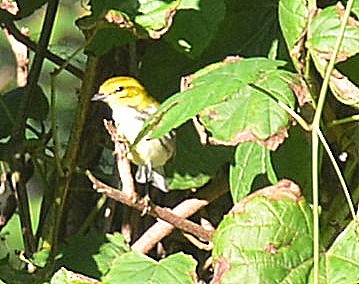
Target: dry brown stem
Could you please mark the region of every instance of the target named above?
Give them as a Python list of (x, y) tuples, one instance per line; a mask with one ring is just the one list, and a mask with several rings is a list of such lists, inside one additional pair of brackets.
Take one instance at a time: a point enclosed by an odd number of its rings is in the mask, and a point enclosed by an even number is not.
[[(133, 250), (145, 252), (152, 248), (158, 241), (168, 234), (175, 228), (177, 228), (185, 232), (190, 233), (203, 240), (203, 241), (210, 242), (214, 232), (206, 230), (201, 226), (191, 221), (182, 216), (189, 216), (205, 206), (210, 202), (209, 200), (197, 199), (193, 198), (184, 201), (173, 209), (165, 208), (155, 205), (150, 202), (150, 208), (145, 212), (150, 216), (161, 219), (146, 232), (132, 247)], [(98, 180), (88, 171), (87, 175), (93, 184), (94, 188), (97, 192), (105, 194), (109, 197), (141, 212), (145, 211), (148, 201), (138, 197), (138, 195), (131, 196), (121, 191), (107, 185)], [(215, 197), (211, 201), (220, 195), (211, 195)]]
[[(183, 220), (184, 220), (206, 206), (214, 200), (218, 198), (228, 191), (228, 177), (221, 172), (202, 190), (198, 191), (195, 197), (185, 200), (170, 211)], [(163, 220), (159, 220), (144, 233), (131, 247), (133, 250), (147, 253), (158, 242), (163, 238), (171, 233), (175, 228), (179, 228), (177, 223), (164, 221), (164, 219), (160, 217)], [(189, 230), (182, 229), (182, 231), (187, 232), (206, 242), (211, 242), (214, 230), (205, 230), (202, 226), (195, 224), (197, 228), (193, 227), (185, 228)], [(201, 231), (207, 232), (205, 236), (201, 234)], [(195, 230), (199, 227), (200, 231)]]

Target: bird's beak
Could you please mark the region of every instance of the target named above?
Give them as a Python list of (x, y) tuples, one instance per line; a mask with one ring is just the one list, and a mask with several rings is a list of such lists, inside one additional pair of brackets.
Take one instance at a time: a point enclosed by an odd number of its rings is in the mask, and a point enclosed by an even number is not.
[(107, 96), (105, 94), (97, 93), (91, 98), (91, 101), (103, 101)]

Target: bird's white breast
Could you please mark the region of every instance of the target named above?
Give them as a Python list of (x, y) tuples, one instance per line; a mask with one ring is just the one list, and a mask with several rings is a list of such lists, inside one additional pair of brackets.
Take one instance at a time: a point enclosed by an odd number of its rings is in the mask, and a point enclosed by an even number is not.
[(148, 113), (142, 113), (131, 107), (125, 106), (115, 108), (117, 109), (113, 112), (112, 116), (116, 124), (117, 129), (124, 135), (128, 142), (132, 144), (135, 140), (142, 128), (145, 121), (149, 116), (149, 115), (153, 113), (157, 110), (154, 108), (149, 109)]
[[(172, 142), (167, 136), (159, 139), (153, 139), (149, 140), (149, 134), (143, 138), (129, 154), (128, 158), (138, 165), (147, 165), (151, 163), (153, 167), (163, 166), (173, 154), (174, 150), (174, 139)], [(157, 108), (153, 107), (146, 109), (146, 112), (140, 112), (131, 107), (122, 106), (117, 108), (113, 112), (112, 116), (116, 123), (117, 131), (125, 137), (130, 144), (133, 144), (140, 131), (141, 131), (145, 121), (150, 115), (156, 112)], [(162, 147), (165, 140), (171, 146), (169, 149)]]

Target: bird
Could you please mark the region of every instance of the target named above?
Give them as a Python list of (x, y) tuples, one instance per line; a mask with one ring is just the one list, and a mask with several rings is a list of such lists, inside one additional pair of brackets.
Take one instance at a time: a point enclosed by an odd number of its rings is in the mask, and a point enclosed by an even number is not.
[(112, 118), (115, 124), (117, 133), (125, 138), (130, 147), (126, 157), (133, 163), (138, 166), (135, 176), (137, 182), (143, 184), (150, 184), (164, 192), (168, 192), (168, 186), (164, 174), (164, 165), (171, 159), (175, 152), (175, 133), (172, 131), (159, 138), (150, 139), (151, 132), (144, 136), (140, 141), (133, 145), (146, 120), (158, 110), (160, 103), (148, 93), (144, 86), (135, 78), (128, 76), (117, 76), (106, 80), (100, 87), (97, 93), (92, 97), (91, 101), (101, 101), (107, 104), (112, 110)]

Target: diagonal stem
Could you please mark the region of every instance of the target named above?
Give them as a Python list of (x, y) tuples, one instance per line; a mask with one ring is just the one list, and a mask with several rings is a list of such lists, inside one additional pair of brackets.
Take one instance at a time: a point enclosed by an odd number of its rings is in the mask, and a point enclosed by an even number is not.
[(53, 0), (48, 3), (42, 30), (33, 63), (29, 74), (28, 83), (25, 88), (25, 94), (21, 100), (17, 119), (12, 132), (12, 143), (14, 144), (15, 152), (13, 160), (13, 169), (15, 174), (18, 174), (16, 186), (17, 191), (20, 220), (24, 235), (25, 254), (30, 255), (36, 251), (37, 246), (32, 227), (29, 204), (25, 178), (26, 163), (23, 151), (26, 123), (29, 109), (31, 108), (31, 96), (36, 89), (45, 55), (44, 54), (49, 44), (50, 37), (58, 7), (59, 0)]
[(325, 102), (331, 76), (343, 39), (346, 26), (350, 15), (350, 11), (353, 4), (354, 0), (349, 0), (344, 14), (337, 39), (329, 62), (325, 72), (322, 86), (320, 92), (316, 110), (312, 124), (312, 180), (313, 202), (313, 248), (314, 250), (313, 255), (314, 259), (313, 276), (313, 283), (315, 284), (319, 283), (319, 140), (318, 138), (320, 130), (320, 122), (324, 105)]

